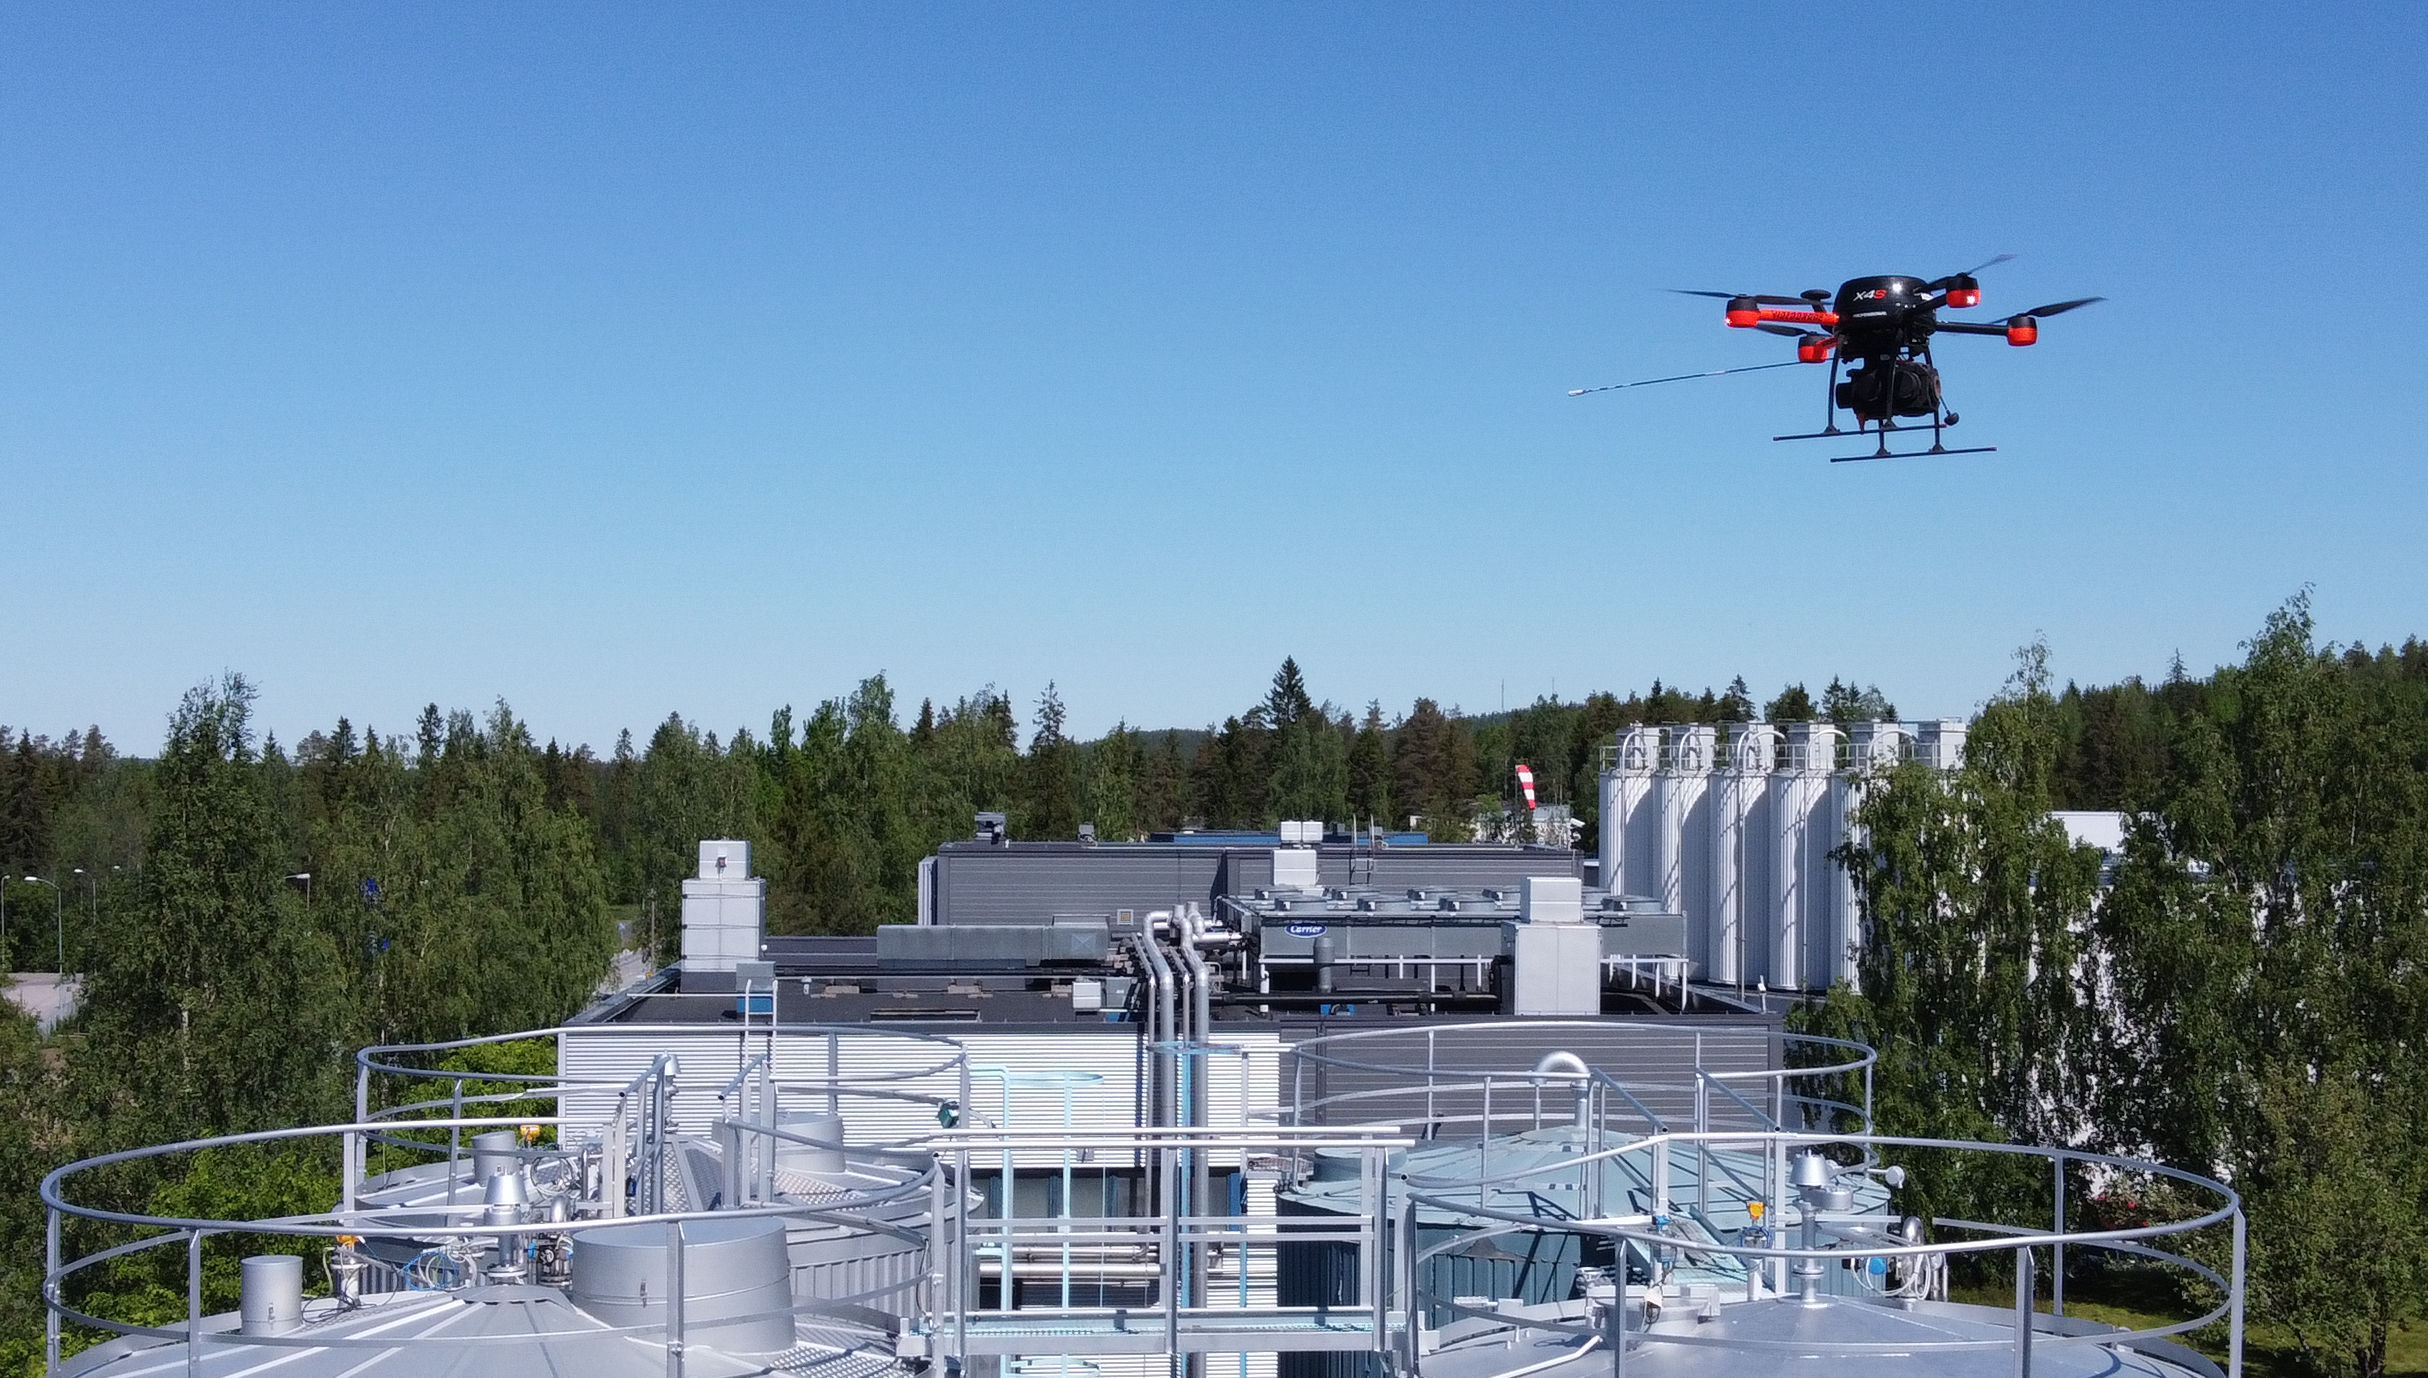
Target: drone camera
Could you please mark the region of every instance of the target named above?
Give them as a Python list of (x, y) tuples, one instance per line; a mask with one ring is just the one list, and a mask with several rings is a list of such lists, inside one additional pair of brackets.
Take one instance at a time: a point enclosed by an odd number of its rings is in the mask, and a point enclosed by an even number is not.
[(2035, 344), (2038, 336), (2038, 324), (2035, 318), (2028, 316), (2020, 316), (2009, 319), (2006, 326), (2006, 339), (2010, 346), (2021, 347)]

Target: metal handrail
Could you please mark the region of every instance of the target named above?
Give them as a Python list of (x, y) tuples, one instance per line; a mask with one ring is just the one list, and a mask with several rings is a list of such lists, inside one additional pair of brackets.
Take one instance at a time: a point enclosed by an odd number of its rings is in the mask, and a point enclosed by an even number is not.
[[(1473, 1201), (1434, 1194), (1445, 1187), (1502, 1186), (1532, 1178), (1569, 1175), (1596, 1161), (1683, 1145), (1773, 1149), (1912, 1148), (1992, 1153), (2046, 1159), (2061, 1175), (2068, 1164), (2162, 1176), (2218, 1198), (2216, 1207), (2187, 1219), (2109, 1230), (2049, 1229), (1939, 1217), (1934, 1224), (1987, 1234), (1990, 1238), (1906, 1244), (1864, 1242), (1857, 1248), (1809, 1249), (1785, 1244), (1697, 1243), (1698, 1251), (1738, 1258), (1750, 1273), (1754, 1261), (1945, 1257), (1952, 1254), (2028, 1253), (2034, 1248), (2105, 1248), (2186, 1268), (2220, 1290), (2219, 1304), (2192, 1320), (2134, 1330), (2060, 1334), (2034, 1328), (2029, 1294), (2019, 1286), (2015, 1340), (1916, 1342), (1883, 1345), (1804, 1338), (1782, 1343), (1634, 1331), (1636, 1340), (1744, 1349), (1856, 1355), (1889, 1352), (1998, 1349), (2041, 1343), (2106, 1345), (2182, 1334), (2226, 1319), (2230, 1325), (2230, 1373), (2240, 1378), (2247, 1227), (2239, 1194), (2221, 1182), (2161, 1164), (2067, 1148), (1879, 1135), (1830, 1135), (1772, 1131), (1661, 1134), (1555, 1165), (1527, 1166), (1489, 1178), (1409, 1175), (1408, 1203), (1498, 1222), (1486, 1228), (1453, 1236), (1412, 1255), (1420, 1263), (1494, 1236), (1543, 1228), (1541, 1220), (1490, 1206), (1481, 1191)], [(2226, 1276), (2198, 1260), (2152, 1248), (2146, 1241), (2188, 1234), (2228, 1222), (2233, 1228), (2233, 1258)], [(1674, 1242), (1642, 1215), (1563, 1222), (1561, 1229), (1648, 1247)], [(1517, 1326), (1581, 1334), (1597, 1333), (1592, 1327), (1548, 1318), (1528, 1318), (1466, 1307), (1443, 1302), (1453, 1314), (1492, 1318)], [(1412, 1308), (1439, 1298), (1411, 1297)]]
[[(1471, 1081), (1455, 1087), (1441, 1084), (1444, 1073), (1473, 1078), (1473, 1067), (1440, 1068), (1433, 1055), (1442, 1043), (1477, 1035), (1489, 1039), (1514, 1039), (1510, 1024), (1494, 1021), (1402, 1028), (1371, 1029), (1328, 1035), (1300, 1043), (1289, 1050), (1293, 1073), (1284, 1114), (1294, 1119), (1349, 1101), (1473, 1088)], [(1820, 1035), (1795, 1033), (1758, 1026), (1729, 1026), (1757, 1030), (1784, 1052), (1801, 1049), (1832, 1050), (1852, 1055), (1811, 1066), (1720, 1070), (1702, 1067), (1699, 1051), (1692, 1072), (1719, 1082), (1770, 1083), (1784, 1101), (1790, 1082), (1860, 1073), (1865, 1077), (1866, 1101), (1877, 1052), (1863, 1043)], [(1563, 1031), (1579, 1031), (1606, 1042), (1614, 1032), (1673, 1040), (1698, 1033), (1673, 1024), (1613, 1019), (1609, 1021), (1528, 1021), (1524, 1026), (1532, 1051)], [(1307, 1097), (1301, 1091), (1308, 1072), (1349, 1071), (1402, 1078), (1394, 1087)], [(1377, 1040), (1423, 1040), (1425, 1060), (1382, 1060), (1346, 1055), (1342, 1049), (1360, 1050)], [(1847, 1106), (1870, 1128), (1869, 1108)], [(1504, 1075), (1532, 1075), (1528, 1069), (1512, 1065)], [(1637, 1083), (1643, 1089), (1656, 1089), (1659, 1084)], [(1826, 1100), (1794, 1093), (1798, 1099)]]
[[(242, 1145), (270, 1144), (341, 1135), (351, 1141), (382, 1126), (360, 1123), (285, 1128), (177, 1141), (98, 1155), (61, 1166), (45, 1176), (38, 1191), (49, 1215), (43, 1288), (50, 1369), (56, 1371), (62, 1321), (125, 1335), (210, 1343), (394, 1348), (392, 1336), (372, 1342), (318, 1334), (304, 1338), (201, 1331), (201, 1243), (213, 1235), (268, 1235), (294, 1238), (436, 1240), (495, 1237), (501, 1227), (484, 1222), (453, 1224), (456, 1218), (481, 1215), (484, 1205), (427, 1203), (391, 1208), (345, 1207), (312, 1215), (236, 1220), (113, 1210), (71, 1200), (68, 1184), (83, 1174), (129, 1162)], [(878, 1234), (927, 1247), (928, 1236), (874, 1214), (921, 1196), (935, 1201), (943, 1170), (934, 1155), (854, 1148), (854, 1153), (907, 1169), (896, 1181), (839, 1192), (843, 1199), (814, 1206), (787, 1204), (618, 1216), (612, 1224), (667, 1224), (679, 1234), (682, 1223), (714, 1218), (773, 1218)], [(188, 1255), (188, 1314), (182, 1327), (143, 1326), (91, 1314), (64, 1300), (68, 1280), (108, 1260), (182, 1242)], [(566, 1332), (456, 1337), (456, 1343), (521, 1343), (563, 1337), (680, 1334), (680, 1306), (667, 1321), (630, 1326), (594, 1326)], [(160, 1232), (70, 1258), (62, 1257), (63, 1223), (70, 1219)], [(527, 1118), (452, 1117), (411, 1122), (415, 1127), (455, 1132), (516, 1127)], [(815, 1299), (766, 1314), (839, 1316), (834, 1299)], [(579, 1229), (611, 1221), (565, 1221), (556, 1228)], [(549, 1229), (547, 1222), (532, 1222), (524, 1229)], [(750, 1318), (720, 1318), (718, 1326)]]
[[(558, 1074), (468, 1072), (416, 1066), (390, 1059), (403, 1054), (452, 1052), (468, 1048), (557, 1037), (562, 1034), (596, 1032), (596, 1026), (561, 1026), (432, 1042), (371, 1045), (355, 1053), (358, 1075), (357, 1120), (368, 1119), (367, 1091), (370, 1075), (377, 1073), (412, 1079), (451, 1080), (459, 1078), (540, 1086), (578, 1082)], [(907, 1029), (831, 1024), (780, 1024), (772, 1027), (777, 1035), (869, 1039), (930, 1044), (945, 1050), (936, 1063), (912, 1068), (868, 1071), (853, 1074), (851, 1085), (918, 1080), (951, 1072), (968, 1061), (965, 1046), (948, 1036)], [(702, 1026), (678, 1024), (616, 1025), (618, 1032), (699, 1035)]]

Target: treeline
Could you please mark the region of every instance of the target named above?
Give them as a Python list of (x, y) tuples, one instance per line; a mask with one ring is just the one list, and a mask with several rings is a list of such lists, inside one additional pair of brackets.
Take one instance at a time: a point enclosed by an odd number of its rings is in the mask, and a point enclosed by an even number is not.
[[(1759, 706), (1742, 681), (1697, 694), (1662, 685), (1474, 717), (1425, 697), (1395, 715), (1371, 701), (1359, 712), (1314, 699), (1295, 661), (1283, 662), (1263, 699), (1200, 731), (1145, 731), (1123, 723), (1093, 742), (1074, 739), (1053, 685), (1025, 713), (993, 688), (904, 715), (882, 675), (798, 718), (789, 707), (775, 713), (763, 735), (740, 729), (724, 737), (672, 715), (638, 745), (627, 731), (603, 760), (588, 747), (532, 746), (528, 731), (501, 707), (484, 720), (427, 707), (409, 735), (384, 737), (344, 719), (283, 749), (273, 738), (247, 748), (276, 823), (278, 862), (303, 894), (378, 929), (373, 904), (354, 904), (366, 881), (392, 891), (405, 871), (395, 821), (409, 804), (436, 820), (457, 796), (449, 764), (477, 761), (539, 791), (515, 816), (564, 815), (585, 834), (605, 898), (670, 944), (680, 880), (691, 874), (697, 840), (724, 835), (753, 841), (757, 870), (771, 878), (771, 927), (777, 932), (860, 932), (909, 917), (918, 863), (943, 841), (968, 835), (976, 811), (1007, 812), (1015, 837), (1069, 839), (1087, 822), (1106, 840), (1187, 828), (1268, 827), (1284, 817), (1414, 828), (1456, 841), (1503, 812), (1516, 762), (1533, 765), (1543, 801), (1573, 805), (1590, 847), (1597, 805), (1597, 749), (1628, 723), (1891, 718), (1896, 710), (1878, 691), (1834, 678), (1818, 697), (1796, 683)], [(9, 877), (40, 875), (63, 889), (17, 880), (0, 888), (13, 910), (107, 909), (128, 893), (143, 862), (156, 765), (119, 756), (96, 729), (51, 741), (20, 730), (0, 761), (0, 861)], [(0, 943), (14, 970), (52, 968), (57, 935), (17, 921)], [(70, 969), (94, 923), (67, 923)]]
[[(67, 965), (84, 980), (82, 1014), (47, 1040), (11, 1006), (0, 1018), (0, 1372), (39, 1372), (43, 1219), (35, 1185), (51, 1166), (95, 1152), (191, 1137), (350, 1119), (350, 1052), (368, 1042), (437, 1039), (560, 1022), (592, 997), (618, 945), (591, 828), (549, 797), (542, 750), (510, 712), (427, 718), (417, 739), (399, 743), (341, 728), (295, 760), (253, 735), (251, 687), (233, 676), (185, 697), (156, 761), (116, 761), (95, 732), (44, 753), (23, 736), (11, 758), (11, 845), (49, 848), (45, 881), (27, 882), (23, 851), (11, 856), (7, 939), (15, 962), (52, 966), (61, 930), (72, 936)], [(335, 1179), (325, 1146), (114, 1168), (96, 1184), (105, 1204), (185, 1215), (238, 1203), (259, 1215), (322, 1209)], [(182, 1315), (181, 1258), (154, 1251), (115, 1260), (80, 1283), (118, 1315)], [(212, 1297), (232, 1283), (232, 1259), (212, 1258)], [(51, 807), (16, 809), (28, 792)]]
[[(1881, 1132), (2089, 1146), (2219, 1175), (2242, 1195), (2250, 1216), (2251, 1311), (2289, 1368), (2377, 1377), (2401, 1328), (2428, 1320), (2428, 645), (2372, 651), (2317, 645), (2305, 599), (2269, 618), (2241, 663), (2196, 680), (2178, 668), (2160, 684), (2052, 692), (2039, 648), (1974, 724), (1964, 768), (1950, 777), (1906, 767), (1859, 808), (1868, 844), (1849, 858), (1868, 926), (1858, 965), (1863, 992), (1836, 991), (1804, 1020), (1875, 1045)], [(2077, 1179), (2076, 1222), (2124, 1223), (2171, 1205), (2162, 1183), (2126, 1184)], [(2047, 1211), (2049, 1184), (1992, 1178), (1931, 1183), (1936, 1213), (1979, 1219), (2002, 1192)], [(2133, 819), (2120, 859), (2073, 845), (2048, 810), (2066, 804), (2115, 804)], [(2223, 1268), (2229, 1248), (2222, 1236), (2204, 1241), (2206, 1262)]]

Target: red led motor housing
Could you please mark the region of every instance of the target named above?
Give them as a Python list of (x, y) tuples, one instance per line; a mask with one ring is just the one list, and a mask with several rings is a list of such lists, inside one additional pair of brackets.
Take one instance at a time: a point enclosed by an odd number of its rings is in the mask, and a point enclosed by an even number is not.
[(2006, 339), (2010, 346), (2020, 347), (2033, 345), (2037, 342), (2038, 329), (2036, 320), (2030, 316), (2010, 318), (2006, 327)]
[(1739, 297), (1729, 300), (1726, 311), (1726, 322), (1730, 327), (1746, 328), (1758, 324), (1763, 317), (1758, 303), (1749, 297)]
[(1958, 287), (1949, 289), (1946, 300), (1946, 305), (1953, 308), (1969, 308), (1979, 305), (1980, 293), (1978, 288)]
[(1829, 361), (1834, 348), (1835, 338), (1808, 334), (1798, 339), (1798, 360), (1804, 363), (1816, 363)]

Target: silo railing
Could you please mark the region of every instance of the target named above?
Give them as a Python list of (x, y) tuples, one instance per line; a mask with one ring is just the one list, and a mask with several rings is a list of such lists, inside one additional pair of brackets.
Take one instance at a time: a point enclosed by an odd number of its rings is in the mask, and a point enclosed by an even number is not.
[(1363, 1030), (1311, 1039), (1288, 1050), (1281, 1122), (1298, 1125), (1392, 1123), (1428, 1138), (1476, 1137), (1545, 1127), (1572, 1118), (1556, 1089), (1547, 1100), (1537, 1062), (1554, 1050), (1571, 1052), (1628, 1094), (1598, 1096), (1591, 1110), (1593, 1132), (1609, 1140), (1651, 1132), (1656, 1122), (1693, 1123), (1696, 1129), (1871, 1130), (1872, 1049), (1857, 1042), (1746, 1025), (1687, 1030), (1669, 1022), (1528, 1020)]
[[(816, 1206), (792, 1203), (606, 1217), (603, 1213), (503, 1220), (494, 1202), (416, 1203), (391, 1209), (345, 1204), (326, 1212), (253, 1219), (210, 1218), (114, 1209), (77, 1199), (80, 1186), (107, 1183), (112, 1168), (186, 1155), (353, 1144), (392, 1128), (392, 1121), (282, 1129), (181, 1141), (91, 1157), (64, 1166), (47, 1175), (39, 1190), (48, 1215), (43, 1283), (48, 1371), (59, 1370), (63, 1326), (176, 1342), (185, 1347), (187, 1372), (197, 1373), (205, 1347), (241, 1345), (280, 1349), (394, 1350), (400, 1341), (391, 1335), (203, 1329), (206, 1244), (231, 1236), (325, 1242), (323, 1256), (350, 1266), (329, 1268), (329, 1295), (304, 1302), (307, 1321), (402, 1299), (369, 1283), (373, 1274), (414, 1291), (410, 1269), (360, 1258), (361, 1245), (388, 1240), (402, 1252), (430, 1247), (476, 1260), (491, 1253), (520, 1267), (525, 1239), (608, 1224), (668, 1227), (670, 1276), (680, 1279), (685, 1225), (703, 1221), (766, 1218), (881, 1236), (918, 1249), (929, 1249), (928, 1231), (887, 1219), (905, 1205), (934, 1204), (945, 1184), (933, 1155), (868, 1149), (900, 1170), (893, 1179), (861, 1190), (841, 1190)], [(145, 1324), (96, 1313), (70, 1299), (76, 1282), (97, 1267), (163, 1250), (183, 1253), (186, 1313), (179, 1324)], [(670, 1289), (665, 1320), (620, 1326), (602, 1323), (568, 1331), (469, 1336), (416, 1335), (411, 1343), (444, 1351), (624, 1335), (669, 1342), (677, 1373), (686, 1322), (682, 1289)], [(783, 1317), (815, 1321), (823, 1331), (857, 1333), (873, 1343), (888, 1338), (892, 1320), (867, 1308), (868, 1297), (820, 1297), (761, 1312), (690, 1322), (693, 1333), (737, 1326)], [(534, 1121), (518, 1116), (429, 1119), (411, 1122), (429, 1131), (513, 1131)], [(135, 1236), (81, 1251), (71, 1235), (88, 1227)]]
[[(1439, 1314), (1503, 1327), (1565, 1333), (1608, 1353), (1614, 1378), (1623, 1378), (1629, 1352), (1647, 1344), (1680, 1344), (1786, 1354), (1850, 1356), (2012, 1350), (2020, 1372), (2030, 1372), (2030, 1352), (2042, 1346), (2148, 1346), (2224, 1323), (2229, 1378), (2240, 1378), (2248, 1227), (2238, 1194), (2221, 1182), (2161, 1164), (2064, 1148), (1894, 1136), (1670, 1131), (1573, 1159), (1478, 1178), (1409, 1176), (1402, 1212), (1401, 1285), (1409, 1290), (1411, 1316)], [(2015, 1286), (2007, 1339), (1841, 1343), (1814, 1336), (1778, 1341), (1655, 1331), (1643, 1301), (1629, 1299), (1626, 1263), (1682, 1252), (1732, 1260), (1748, 1301), (1814, 1285), (1834, 1267), (1866, 1264), (1862, 1279), (1904, 1272), (1901, 1296), (1943, 1301), (1950, 1258), (2010, 1258)], [(1799, 1215), (1804, 1243), (1782, 1243), (1793, 1176), (1811, 1154), (1856, 1156), (1861, 1163), (1817, 1169), (1801, 1191), (1854, 1171), (1904, 1182), (1900, 1169), (1872, 1166), (1905, 1154), (1973, 1154), (2046, 1163), (2051, 1217), (2047, 1225), (1934, 1216), (1929, 1225), (1950, 1237), (1919, 1239), (1920, 1220), (1832, 1215), (1808, 1194)], [(1608, 1240), (1616, 1258), (1609, 1302), (1556, 1315), (1517, 1313), (1476, 1298), (1440, 1298), (1427, 1293), (1425, 1263), (1515, 1235), (1538, 1234), (1549, 1228)], [(1682, 1233), (1673, 1214), (1698, 1215), (1688, 1204), (1656, 1199), (1651, 1210), (1604, 1214), (1587, 1193), (1598, 1163), (1641, 1154), (1662, 1163), (1673, 1151), (1758, 1153), (1770, 1166), (1755, 1226), (1732, 1239), (1704, 1218), (1700, 1235)], [(2214, 1293), (2217, 1302), (2189, 1319), (2129, 1329), (2090, 1326), (2065, 1319), (2068, 1253), (2113, 1255), (2176, 1269)], [(2068, 1181), (2156, 1178), (2195, 1203), (2176, 1219), (2110, 1227), (2070, 1225)], [(1550, 1227), (1538, 1211), (1516, 1211), (1492, 1202), (1549, 1188), (1567, 1189), (1571, 1178), (1587, 1209)], [(1412, 1225), (1419, 1208), (1479, 1221), (1476, 1227), (1420, 1249)], [(1411, 1329), (1400, 1357), (1404, 1373), (1418, 1376), (1429, 1344)], [(2050, 1256), (2052, 1317), (2037, 1313), (2039, 1255)], [(2224, 1257), (2222, 1269), (2194, 1254), (2202, 1242)], [(1664, 1167), (1655, 1166), (1649, 1180), (1668, 1181)]]

